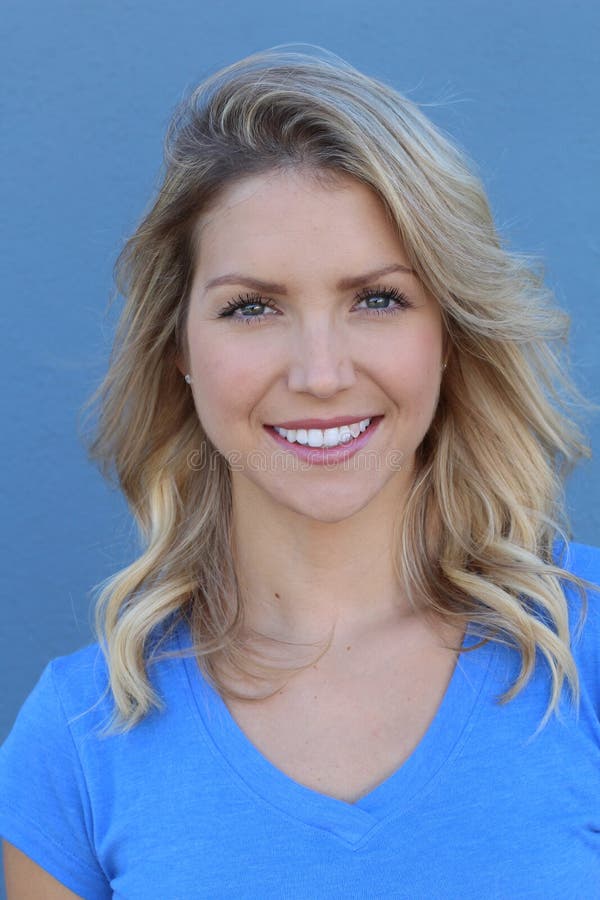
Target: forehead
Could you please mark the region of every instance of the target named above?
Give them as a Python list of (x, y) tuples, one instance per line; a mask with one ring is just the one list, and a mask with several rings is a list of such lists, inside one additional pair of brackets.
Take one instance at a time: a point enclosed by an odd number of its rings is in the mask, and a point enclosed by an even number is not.
[(198, 219), (194, 235), (198, 263), (265, 252), (299, 256), (303, 250), (314, 252), (323, 247), (323, 253), (383, 254), (402, 250), (397, 229), (386, 212), (384, 203), (372, 188), (344, 173), (318, 173), (293, 171), (271, 172), (242, 179), (228, 186)]

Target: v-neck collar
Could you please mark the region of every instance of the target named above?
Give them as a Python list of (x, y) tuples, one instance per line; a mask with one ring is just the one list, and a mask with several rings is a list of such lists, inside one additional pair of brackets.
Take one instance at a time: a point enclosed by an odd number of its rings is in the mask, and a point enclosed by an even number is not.
[[(318, 792), (297, 782), (269, 761), (249, 739), (236, 722), (222, 698), (202, 675), (195, 657), (184, 657), (184, 669), (199, 724), (216, 759), (239, 785), (269, 806), (274, 807), (297, 822), (335, 834), (354, 848), (379, 824), (407, 810), (421, 795), (429, 790), (443, 769), (450, 764), (468, 737), (485, 693), (483, 689), (497, 658), (497, 643), (489, 642), (484, 646), (459, 656), (441, 703), (427, 730), (411, 754), (398, 769), (372, 790), (353, 804)], [(180, 649), (192, 647), (191, 633), (187, 624), (181, 624), (177, 636)], [(479, 639), (467, 630), (461, 647), (472, 647)]]

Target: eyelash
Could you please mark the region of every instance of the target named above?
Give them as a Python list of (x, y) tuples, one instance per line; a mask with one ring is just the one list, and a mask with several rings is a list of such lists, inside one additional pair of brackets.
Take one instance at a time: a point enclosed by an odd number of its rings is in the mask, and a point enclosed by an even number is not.
[[(258, 321), (262, 321), (271, 317), (266, 315), (256, 316), (234, 316), (235, 311), (250, 305), (257, 305), (270, 308), (275, 308), (274, 301), (256, 294), (241, 294), (227, 304), (219, 314), (219, 317), (229, 317), (236, 321), (242, 321), (248, 325)], [(357, 296), (358, 302), (374, 298), (383, 298), (393, 300), (398, 304), (396, 307), (384, 309), (367, 309), (368, 313), (378, 315), (393, 315), (413, 306), (403, 293), (394, 288), (379, 287), (381, 288), (364, 288)]]

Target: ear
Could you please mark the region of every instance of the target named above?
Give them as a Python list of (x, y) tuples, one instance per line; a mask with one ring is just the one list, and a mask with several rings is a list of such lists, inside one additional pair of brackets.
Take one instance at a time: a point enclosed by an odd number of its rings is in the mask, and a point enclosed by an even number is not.
[(442, 361), (443, 365), (442, 368), (445, 369), (446, 368), (450, 358), (452, 356), (453, 346), (448, 334), (447, 330), (444, 330), (443, 336), (442, 351)]
[(188, 372), (188, 367), (186, 362), (182, 354), (178, 353), (175, 358), (176, 367), (183, 376)]

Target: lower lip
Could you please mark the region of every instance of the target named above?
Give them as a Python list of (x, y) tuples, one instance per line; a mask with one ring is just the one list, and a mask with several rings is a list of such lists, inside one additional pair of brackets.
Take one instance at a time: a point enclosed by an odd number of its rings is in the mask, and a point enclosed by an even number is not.
[(278, 433), (273, 426), (264, 426), (280, 447), (295, 455), (304, 461), (314, 464), (321, 464), (341, 462), (351, 457), (366, 445), (377, 428), (383, 416), (374, 417), (367, 428), (357, 437), (346, 443), (333, 447), (314, 448), (294, 442), (292, 443)]

